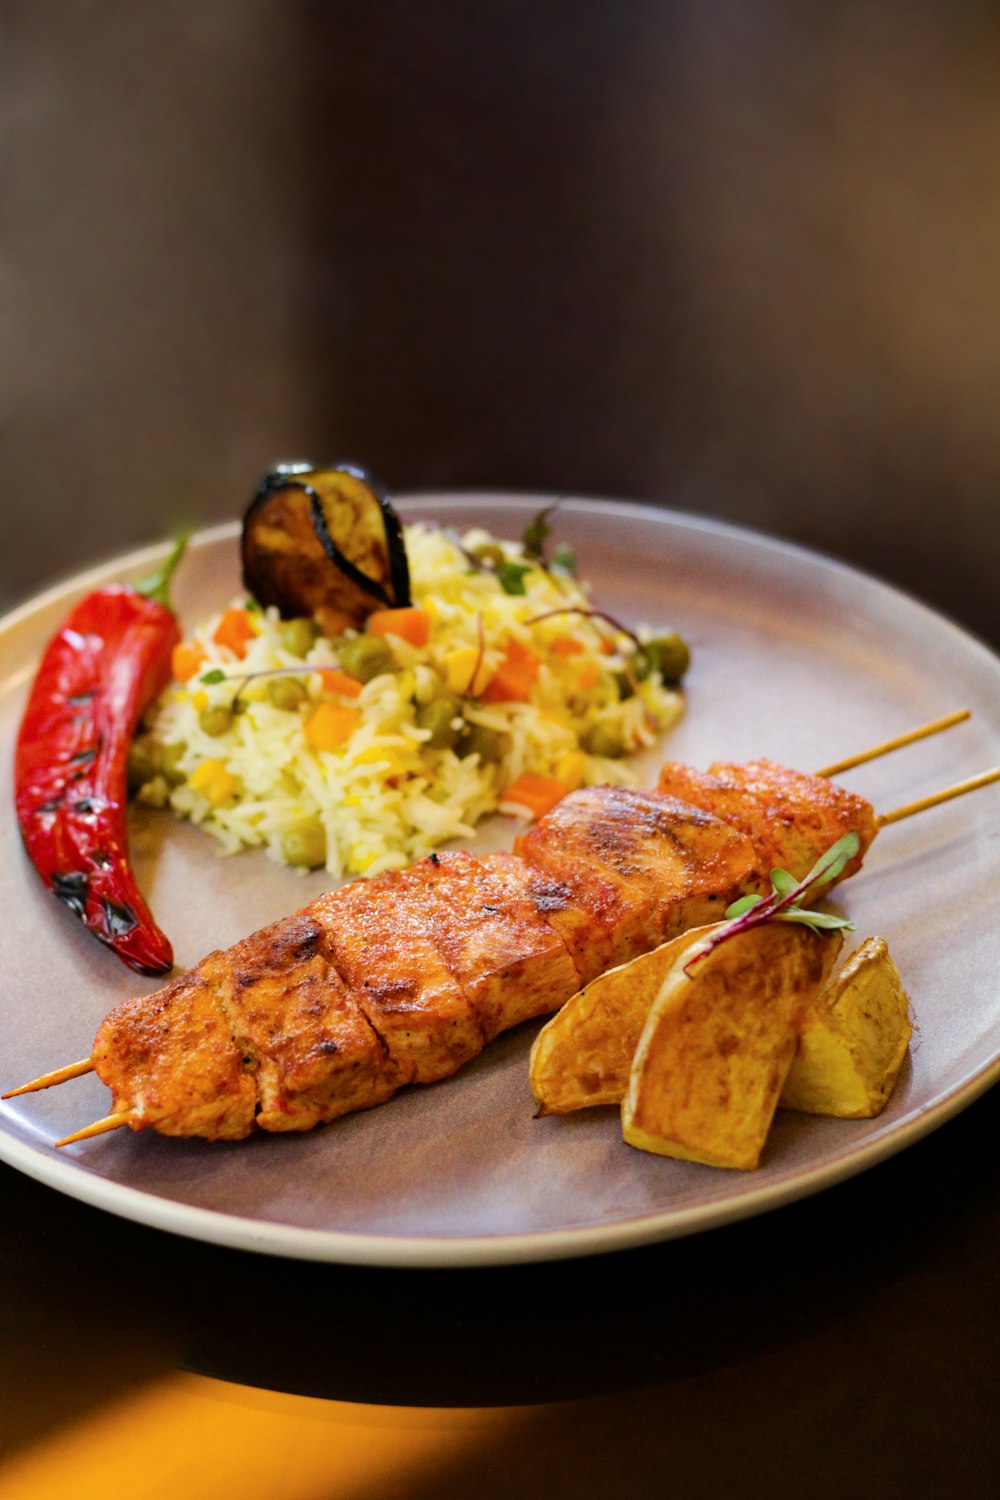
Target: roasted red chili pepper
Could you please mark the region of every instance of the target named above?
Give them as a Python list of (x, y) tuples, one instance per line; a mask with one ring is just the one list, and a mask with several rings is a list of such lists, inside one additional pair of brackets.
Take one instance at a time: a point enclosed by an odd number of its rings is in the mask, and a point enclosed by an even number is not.
[(126, 823), (126, 760), (133, 733), (143, 712), (170, 679), (171, 651), (180, 638), (179, 624), (167, 600), (167, 583), (186, 545), (182, 539), (157, 574), (135, 586), (111, 585), (92, 592), (74, 607), (46, 649), (22, 719), (15, 756), (15, 800), (19, 826), (29, 856), (48, 888), (102, 941), (114, 949), (131, 968), (148, 975), (164, 974), (174, 965), (171, 944), (157, 926), (139, 890), (129, 863)]

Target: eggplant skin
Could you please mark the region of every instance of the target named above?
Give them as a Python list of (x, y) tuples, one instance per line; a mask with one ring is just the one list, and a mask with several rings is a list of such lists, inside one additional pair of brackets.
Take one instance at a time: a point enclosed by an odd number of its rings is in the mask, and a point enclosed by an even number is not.
[(281, 464), (264, 476), (244, 516), (241, 547), (244, 588), (264, 607), (275, 606), (283, 618), (312, 617), (327, 636), (337, 636), (349, 627), (360, 627), (372, 611), (409, 605), (410, 583), (402, 526), (384, 488), (366, 470), (347, 462), (320, 469), (308, 463)]

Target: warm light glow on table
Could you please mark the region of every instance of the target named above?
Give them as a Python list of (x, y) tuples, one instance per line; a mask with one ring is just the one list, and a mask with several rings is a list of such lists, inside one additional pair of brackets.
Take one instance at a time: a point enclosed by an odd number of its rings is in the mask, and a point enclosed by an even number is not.
[(432, 1409), (357, 1404), (284, 1395), (175, 1372), (131, 1397), (106, 1405), (0, 1465), (0, 1492), (5, 1500), (47, 1500), (63, 1494), (77, 1500), (105, 1500), (114, 1493), (149, 1500), (221, 1500), (241, 1494), (275, 1500), (338, 1500), (401, 1494), (407, 1481), (421, 1487), (432, 1484), (435, 1474), (469, 1462), (479, 1448), (505, 1441), (530, 1420), (529, 1410), (516, 1408)]

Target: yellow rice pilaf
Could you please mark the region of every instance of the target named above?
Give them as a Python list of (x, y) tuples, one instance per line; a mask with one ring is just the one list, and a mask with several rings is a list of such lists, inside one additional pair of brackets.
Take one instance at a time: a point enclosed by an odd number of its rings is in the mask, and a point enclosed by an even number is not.
[[(249, 613), (253, 631), (242, 656), (213, 640), (222, 612), (206, 620), (189, 638), (202, 661), (189, 681), (171, 684), (148, 715), (131, 760), (140, 799), (190, 819), (215, 837), (226, 853), (261, 845), (279, 862), (327, 869), (335, 878), (401, 868), (450, 840), (469, 838), (484, 815), (520, 809), (503, 794), (528, 772), (556, 780), (569, 792), (584, 784), (632, 781), (626, 755), (648, 746), (681, 715), (683, 698), (654, 671), (638, 682), (628, 666), (633, 644), (600, 618), (549, 612), (593, 609), (585, 583), (536, 565), (523, 575), (523, 593), (507, 593), (494, 572), (472, 570), (464, 551), (500, 546), (507, 561), (524, 564), (522, 548), (476, 529), (457, 541), (438, 528), (417, 523), (404, 528), (414, 604), (431, 618), (428, 643), (420, 648), (390, 634), (391, 666), (360, 686), (321, 676), (322, 669), (339, 669), (341, 650), (356, 631), (335, 640), (317, 636), (302, 656), (274, 609)], [(492, 701), (488, 685), (513, 650), (535, 678), (523, 701)], [(441, 729), (425, 728), (431, 703), (455, 708)], [(300, 694), (268, 687), (279, 680), (298, 683)], [(326, 739), (317, 730), (326, 722), (335, 732)]]

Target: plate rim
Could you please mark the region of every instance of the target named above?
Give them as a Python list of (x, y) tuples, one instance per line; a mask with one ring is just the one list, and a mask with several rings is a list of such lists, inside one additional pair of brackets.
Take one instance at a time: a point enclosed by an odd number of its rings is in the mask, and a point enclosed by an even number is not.
[[(735, 1197), (623, 1218), (609, 1223), (490, 1235), (385, 1235), (334, 1229), (309, 1228), (186, 1204), (100, 1175), (74, 1156), (60, 1160), (7, 1129), (0, 1107), (0, 1161), (72, 1198), (137, 1223), (212, 1244), (274, 1256), (319, 1262), (403, 1268), (450, 1268), (538, 1262), (609, 1253), (699, 1233), (772, 1210), (834, 1186), (894, 1156), (943, 1125), (1000, 1080), (1000, 1042), (995, 1053), (915, 1115), (880, 1130), (858, 1145), (848, 1144), (813, 1167), (798, 1168)], [(886, 602), (949, 632), (997, 668), (1000, 660), (988, 644), (960, 623), (877, 574), (788, 539), (731, 522), (651, 503), (519, 491), (455, 489), (401, 493), (393, 498), (401, 511), (419, 514), (449, 503), (466, 511), (504, 506), (521, 512), (557, 502), (589, 514), (648, 522), (660, 519), (691, 532), (794, 558), (881, 592)], [(0, 637), (29, 624), (35, 616), (117, 578), (126, 578), (162, 559), (172, 544), (163, 541), (147, 544), (56, 582), (0, 617)], [(236, 519), (193, 531), (189, 543), (200, 549), (237, 537), (241, 523)]]
[(861, 1147), (849, 1147), (809, 1171), (793, 1173), (732, 1200), (619, 1220), (607, 1225), (580, 1225), (563, 1229), (483, 1236), (395, 1236), (304, 1228), (182, 1204), (75, 1167), (72, 1161), (57, 1161), (0, 1130), (0, 1161), (78, 1201), (146, 1226), (223, 1247), (311, 1262), (403, 1269), (457, 1269), (575, 1259), (679, 1239), (758, 1216), (836, 1186), (890, 1158), (937, 1129), (970, 1105), (1000, 1079), (1000, 1056), (996, 1056), (917, 1116), (875, 1136)]

